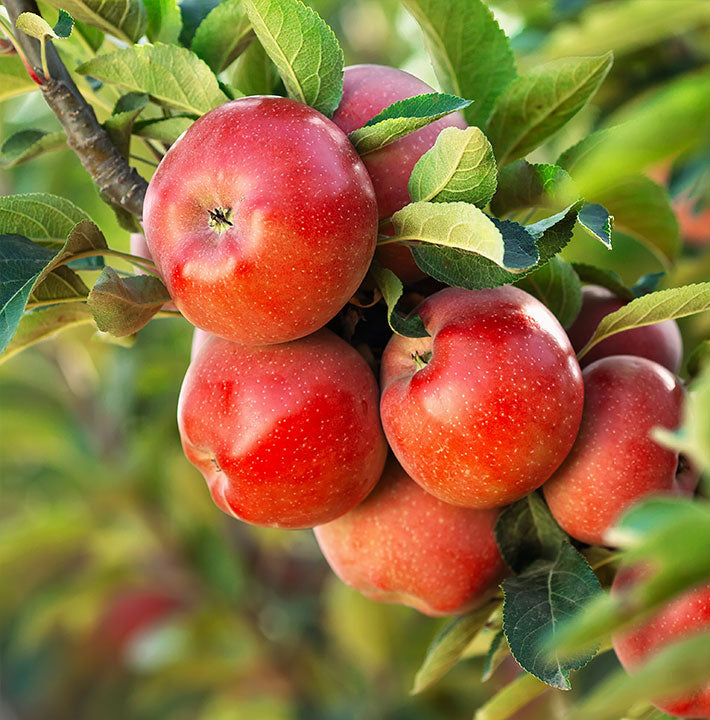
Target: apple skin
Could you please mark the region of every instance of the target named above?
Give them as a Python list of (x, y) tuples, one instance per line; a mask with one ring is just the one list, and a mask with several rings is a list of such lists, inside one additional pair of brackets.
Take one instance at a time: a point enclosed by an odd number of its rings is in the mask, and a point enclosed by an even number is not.
[[(324, 116), (300, 102), (278, 97), (253, 96), (232, 101), (202, 116), (168, 151), (149, 184), (144, 206), (144, 226), (149, 248), (178, 309), (194, 326), (242, 344), (271, 344), (303, 337), (325, 325), (346, 303), (363, 280), (373, 256), (377, 234), (377, 208), (372, 184), (362, 162), (343, 132)], [(216, 216), (231, 213), (230, 225)]]
[[(507, 286), (489, 290), (466, 290), (450, 288), (434, 293), (415, 309), (431, 337), (413, 339), (394, 335), (383, 353), (381, 372), (381, 419), (390, 446), (407, 473), (427, 491), (448, 503), (475, 508), (499, 507), (518, 500), (543, 484), (562, 462), (574, 443), (583, 408), (583, 385), (580, 369), (563, 328), (543, 304), (518, 288)], [(419, 370), (413, 356), (433, 353), (425, 368)]]
[[(649, 618), (630, 628), (613, 634), (612, 639), (614, 651), (622, 666), (631, 674), (665, 647), (702, 632), (710, 632), (710, 584), (703, 584), (676, 597)], [(681, 697), (654, 699), (652, 704), (660, 710), (673, 716), (685, 718), (710, 718), (710, 669), (707, 684)], [(635, 584), (644, 573), (636, 567), (625, 567), (617, 573), (611, 588), (612, 595), (623, 592)]]
[[(362, 127), (373, 117), (392, 103), (418, 95), (434, 92), (433, 88), (409, 73), (393, 67), (371, 64), (348, 66), (344, 69), (343, 94), (340, 104), (333, 115), (333, 121), (346, 133)], [(376, 151), (365, 155), (363, 160), (374, 185), (380, 219), (387, 218), (410, 202), (408, 183), (414, 166), (421, 156), (433, 146), (441, 130), (447, 127), (467, 128), (467, 124), (463, 116), (457, 112), (449, 115)], [(384, 265), (393, 271), (405, 282), (413, 282), (426, 276), (415, 263), (409, 248), (399, 245), (389, 245), (377, 249), (377, 257)]]
[(373, 600), (407, 605), (431, 616), (461, 614), (482, 604), (494, 591), (506, 570), (495, 540), (493, 528), (500, 511), (462, 508), (442, 502), (420, 488), (391, 457), (381, 480), (365, 501), (338, 519), (315, 528), (315, 534), (322, 551), (334, 572), (346, 583)]
[(365, 498), (379, 479), (386, 459), (386, 445), (378, 415), (378, 390), (374, 375), (357, 351), (333, 333), (325, 329), (306, 338), (286, 344), (266, 346), (243, 346), (215, 336), (208, 338), (187, 371), (178, 402), (178, 425), (186, 457), (203, 473), (215, 502), (223, 511), (252, 524), (285, 528), (309, 528), (340, 516)]
[[(676, 322), (672, 319), (663, 322), (624, 331), (611, 336), (595, 346), (581, 359), (580, 364), (584, 367), (601, 358), (616, 355), (634, 355), (647, 358), (661, 364), (673, 373), (677, 373), (681, 364), (683, 352), (682, 338)], [(624, 306), (626, 302), (607, 289), (594, 285), (588, 285), (583, 288), (583, 301), (581, 310), (577, 318), (567, 331), (571, 342), (576, 352), (580, 351), (591, 337), (602, 318)]]
[(191, 349), (191, 353), (190, 362), (194, 361), (199, 351), (206, 342), (212, 335), (198, 328), (194, 328)]
[(574, 538), (583, 542), (600, 545), (604, 544), (604, 534), (630, 505), (650, 494), (683, 492), (676, 484), (678, 454), (662, 447), (649, 436), (654, 427), (676, 428), (680, 421), (685, 392), (676, 377), (661, 365), (645, 358), (626, 355), (604, 358), (587, 367), (583, 372), (585, 391), (584, 411), (578, 437), (569, 456), (544, 487), (544, 494), (551, 512), (563, 529)]

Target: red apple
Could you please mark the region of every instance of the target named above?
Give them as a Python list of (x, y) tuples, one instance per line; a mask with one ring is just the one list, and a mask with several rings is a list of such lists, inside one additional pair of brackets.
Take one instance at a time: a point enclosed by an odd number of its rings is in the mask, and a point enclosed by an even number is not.
[[(407, 72), (388, 66), (366, 64), (345, 67), (342, 99), (333, 116), (333, 121), (347, 133), (364, 126), (369, 120), (390, 104), (414, 96), (433, 92), (433, 88)], [(465, 129), (467, 125), (462, 115), (457, 112), (443, 118), (374, 152), (366, 154), (363, 159), (374, 185), (380, 219), (387, 218), (410, 202), (408, 183), (413, 167), (423, 154), (433, 146), (441, 130), (451, 126)], [(390, 245), (377, 249), (378, 258), (404, 281), (408, 283), (421, 278), (425, 275), (415, 264), (410, 250), (406, 246)]]
[(193, 338), (191, 348), (191, 362), (194, 361), (199, 351), (209, 338), (211, 334), (196, 327), (193, 332)]
[[(683, 352), (682, 339), (677, 324), (674, 320), (668, 320), (663, 322), (624, 331), (611, 336), (594, 346), (580, 361), (583, 367), (601, 358), (616, 355), (634, 355), (647, 358), (661, 364), (672, 372), (677, 372), (681, 364)], [(626, 302), (607, 289), (593, 284), (583, 287), (583, 303), (578, 317), (568, 330), (568, 335), (576, 352), (580, 351), (591, 337), (601, 320), (607, 315), (624, 306)]]
[(329, 564), (341, 579), (371, 599), (406, 605), (433, 616), (463, 613), (481, 604), (490, 596), (505, 573), (505, 567), (495, 541), (493, 529), (498, 514), (498, 510), (477, 510), (458, 507), (442, 502), (420, 488), (394, 460), (390, 460), (378, 485), (366, 500), (348, 513), (329, 523), (315, 528), (316, 538)]
[(650, 437), (654, 427), (676, 428), (680, 421), (684, 391), (677, 378), (664, 367), (645, 358), (630, 356), (613, 356), (594, 363), (583, 371), (585, 392), (584, 411), (578, 437), (569, 456), (544, 487), (544, 494), (552, 514), (564, 530), (578, 540), (592, 544), (603, 544), (605, 532), (631, 504), (650, 494), (677, 492), (676, 473), (678, 465), (678, 454), (660, 446)]
[(429, 297), (416, 309), (431, 337), (413, 339), (395, 335), (387, 345), (382, 360), (381, 414), (385, 433), (392, 449), (407, 473), (430, 493), (447, 502), (468, 507), (491, 508), (511, 503), (542, 485), (558, 467), (572, 447), (579, 425), (583, 406), (583, 386), (579, 366), (563, 329), (549, 310), (535, 298), (517, 288), (509, 286), (488, 290), (445, 289)]
[(323, 115), (301, 103), (286, 98), (253, 96), (232, 101), (204, 115), (169, 149), (148, 186), (144, 208), (144, 225), (150, 251), (179, 310), (197, 327), (243, 344), (269, 344), (300, 338), (320, 328), (342, 308), (364, 278), (373, 255), (377, 233), (377, 209), (372, 185), (364, 166), (343, 132)]
[(377, 385), (371, 370), (355, 349), (326, 329), (311, 336), (286, 344), (266, 346), (243, 346), (215, 336), (208, 338), (187, 371), (179, 398), (178, 421), (183, 447), (189, 460), (203, 473), (216, 504), (226, 512), (249, 523), (286, 528), (306, 528), (332, 520), (361, 502), (378, 481), (385, 461), (386, 446), (377, 411)]
[[(649, 618), (626, 630), (614, 634), (612, 638), (614, 650), (621, 664), (631, 674), (665, 647), (702, 632), (710, 632), (710, 584), (706, 584), (678, 596)], [(673, 716), (685, 718), (710, 718), (710, 668), (708, 668), (708, 683), (679, 697), (655, 697), (652, 702), (658, 709)], [(624, 568), (618, 572), (612, 586), (612, 594), (621, 593), (639, 580), (641, 574), (634, 568)]]

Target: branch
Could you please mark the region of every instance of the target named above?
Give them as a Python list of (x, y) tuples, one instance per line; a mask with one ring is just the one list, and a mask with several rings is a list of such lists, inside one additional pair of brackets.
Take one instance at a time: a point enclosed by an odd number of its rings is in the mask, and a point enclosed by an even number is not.
[[(74, 82), (51, 42), (47, 41), (46, 54), (50, 76), (39, 86), (48, 105), (60, 122), (66, 134), (68, 143), (75, 152), (101, 192), (110, 200), (140, 219), (147, 183), (128, 163), (98, 121), (92, 107), (84, 98)], [(39, 41), (15, 29), (15, 36), (37, 76), (42, 78), (41, 47)], [(2, 0), (14, 27), (18, 16), (24, 12), (40, 13), (35, 0)]]

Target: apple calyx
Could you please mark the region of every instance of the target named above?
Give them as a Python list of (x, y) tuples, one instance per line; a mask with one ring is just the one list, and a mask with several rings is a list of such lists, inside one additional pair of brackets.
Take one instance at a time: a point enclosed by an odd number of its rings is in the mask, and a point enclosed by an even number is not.
[(418, 370), (425, 368), (430, 361), (432, 357), (432, 352), (430, 351), (425, 353), (413, 352), (411, 355), (412, 359), (417, 367)]
[(221, 234), (229, 228), (233, 226), (233, 216), (232, 209), (227, 207), (217, 207), (212, 210), (208, 211), (209, 217), (208, 226), (219, 234)]

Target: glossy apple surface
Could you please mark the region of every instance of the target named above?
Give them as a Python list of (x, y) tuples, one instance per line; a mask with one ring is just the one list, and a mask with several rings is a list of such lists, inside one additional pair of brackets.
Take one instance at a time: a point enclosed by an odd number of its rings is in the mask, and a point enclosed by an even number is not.
[(329, 523), (315, 528), (316, 537), (329, 564), (341, 579), (371, 599), (410, 606), (428, 615), (462, 614), (487, 600), (505, 573), (505, 567), (496, 544), (493, 530), (498, 510), (479, 510), (457, 507), (441, 501), (421, 489), (394, 460), (390, 459), (380, 482), (366, 500), (348, 513)]
[(507, 286), (490, 290), (445, 289), (429, 297), (416, 309), (431, 337), (413, 339), (395, 335), (387, 345), (381, 363), (381, 414), (387, 440), (404, 468), (423, 488), (443, 500), (457, 505), (479, 508), (497, 507), (513, 502), (542, 485), (558, 467), (572, 447), (581, 418), (583, 399), (581, 372), (566, 334), (550, 311), (536, 299), (516, 287)]
[(377, 232), (377, 211), (373, 188), (364, 166), (343, 132), (323, 115), (299, 102), (283, 98), (253, 96), (232, 101), (204, 115), (170, 148), (149, 184), (144, 207), (144, 226), (150, 251), (178, 308), (196, 327), (243, 344), (269, 344), (300, 338), (324, 326), (345, 304), (363, 279), (373, 255)]
[(336, 518), (365, 498), (380, 477), (387, 450), (377, 411), (378, 395), (376, 380), (363, 358), (350, 345), (326, 329), (303, 339), (285, 344), (266, 346), (243, 346), (215, 336), (208, 338), (187, 371), (179, 397), (178, 424), (186, 456), (204, 475), (216, 504), (229, 514), (253, 524), (286, 528), (307, 528)]
[[(710, 583), (698, 587), (675, 598), (648, 619), (626, 630), (616, 633), (612, 637), (614, 650), (621, 664), (631, 674), (665, 647), (675, 642), (679, 642), (701, 632), (710, 632)], [(679, 697), (654, 699), (653, 704), (659, 709), (673, 716), (685, 718), (710, 718), (710, 668), (708, 668), (708, 683)], [(617, 573), (612, 588), (612, 594), (621, 592), (637, 581), (638, 575), (637, 570), (624, 568)]]
[[(683, 352), (682, 339), (677, 324), (674, 320), (668, 320), (663, 322), (619, 332), (605, 339), (591, 349), (580, 361), (582, 368), (601, 358), (616, 355), (635, 355), (653, 360), (675, 373), (680, 368)], [(575, 351), (579, 352), (591, 337), (602, 318), (624, 306), (626, 302), (607, 289), (593, 285), (583, 287), (583, 303), (578, 317), (567, 331)]]
[(190, 361), (194, 361), (199, 351), (209, 338), (211, 334), (196, 327), (193, 332), (193, 337), (191, 347), (191, 354)]
[[(431, 87), (411, 74), (393, 67), (371, 64), (345, 67), (342, 99), (333, 116), (333, 121), (347, 133), (364, 126), (368, 121), (386, 107), (397, 101), (435, 91)], [(457, 112), (449, 115), (376, 151), (362, 156), (374, 185), (380, 218), (387, 218), (410, 202), (408, 183), (414, 166), (421, 156), (433, 146), (441, 130), (451, 126), (465, 129), (467, 125), (462, 115)], [(410, 250), (403, 246), (391, 245), (377, 249), (378, 258), (404, 281), (408, 283), (421, 278), (425, 275), (415, 264)]]
[(676, 428), (680, 421), (684, 391), (677, 378), (664, 367), (647, 359), (626, 355), (601, 359), (584, 369), (585, 400), (583, 417), (578, 437), (567, 459), (544, 487), (544, 494), (552, 514), (565, 531), (578, 540), (593, 544), (604, 544), (604, 533), (629, 506), (647, 495), (676, 492), (676, 472), (678, 465), (678, 454), (660, 446), (650, 436), (654, 427)]

